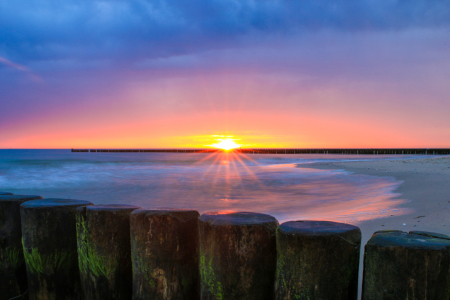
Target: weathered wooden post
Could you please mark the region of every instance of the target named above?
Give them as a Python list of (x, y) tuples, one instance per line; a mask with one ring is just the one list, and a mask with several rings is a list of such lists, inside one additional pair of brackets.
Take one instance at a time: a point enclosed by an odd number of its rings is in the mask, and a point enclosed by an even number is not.
[(81, 299), (80, 277), (78, 268), (76, 226), (76, 209), (81, 206), (92, 205), (88, 201), (61, 199), (44, 199), (28, 201), (21, 205), (21, 218), (24, 254), (27, 268), (28, 292), (30, 300), (72, 300)]
[(273, 299), (274, 295), (275, 270), (276, 266), (276, 230), (278, 226), (278, 222), (274, 217), (263, 214), (248, 212), (236, 212), (232, 213), (207, 213), (202, 215), (199, 220), (200, 244), (201, 299), (207, 300), (218, 299), (225, 300), (229, 299), (236, 300), (256, 300)]
[(359, 262), (361, 241), (361, 232), (358, 227), (348, 224), (324, 221), (292, 221), (281, 224), (277, 231), (277, 265), (276, 300), (287, 299), (312, 300), (316, 299), (351, 300), (357, 300)]
[(421, 299), (434, 300), (450, 299), (450, 237), (440, 234), (415, 231), (408, 233), (400, 231), (376, 231), (365, 246), (362, 300), (369, 300), (394, 300), (406, 299), (417, 300)]
[[(21, 220), (20, 213), (20, 205), (27, 201), (37, 199), (42, 199), (42, 197), (33, 195), (0, 195), (0, 300), (6, 300), (17, 297), (26, 293), (27, 287), (26, 270), (23, 253), (22, 242)], [(26, 297), (16, 299), (28, 299)]]
[(129, 205), (98, 205), (81, 207), (77, 208), (77, 224), (78, 258), (82, 288), (85, 299), (94, 300), (106, 300), (110, 299), (127, 300), (132, 298), (132, 276), (131, 257), (130, 234), (130, 213), (141, 207)]
[(199, 214), (196, 210), (164, 209), (160, 210), (135, 210), (130, 214), (131, 250), (133, 269), (133, 300), (148, 299), (199, 299), (199, 274), (198, 263), (199, 251), (198, 222)]

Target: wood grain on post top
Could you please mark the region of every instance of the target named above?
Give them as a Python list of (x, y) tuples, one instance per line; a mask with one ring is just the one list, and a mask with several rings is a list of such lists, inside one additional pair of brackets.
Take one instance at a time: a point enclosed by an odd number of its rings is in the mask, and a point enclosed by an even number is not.
[(200, 245), (201, 299), (239, 299), (254, 300), (273, 299), (276, 262), (276, 242), (275, 235), (278, 222), (275, 218), (269, 215), (250, 212), (213, 213), (204, 213), (199, 219)]
[(376, 231), (365, 246), (363, 283), (362, 300), (384, 299), (388, 300), (399, 299), (408, 299), (412, 297), (416, 299), (450, 299), (450, 247), (450, 237), (444, 235), (427, 232), (413, 231), (408, 233), (396, 230), (390, 231)]
[(143, 209), (133, 211), (130, 216), (131, 246), (133, 269), (133, 300), (156, 299), (199, 299), (199, 272), (198, 268), (199, 254), (198, 222), (199, 214), (196, 210), (176, 209), (156, 209), (150, 210)]
[(42, 199), (42, 196), (32, 195), (15, 195), (3, 193), (0, 197), (0, 292), (0, 300), (8, 300), (23, 294), (27, 291), (26, 267), (23, 254), (20, 206), (23, 203), (31, 200)]
[(53, 300), (67, 300), (78, 299), (81, 295), (80, 279), (77, 255), (76, 216), (76, 209), (81, 206), (93, 205), (89, 201), (66, 199), (45, 199), (28, 201), (21, 205), (21, 214), (24, 254), (27, 266), (28, 292), (30, 300), (48, 299)]
[(344, 300), (357, 299), (358, 277), (361, 237), (361, 232), (358, 227), (348, 224), (325, 221), (291, 221), (281, 224), (277, 231), (277, 264), (276, 299), (290, 299), (290, 297), (296, 297), (300, 299), (327, 299)]

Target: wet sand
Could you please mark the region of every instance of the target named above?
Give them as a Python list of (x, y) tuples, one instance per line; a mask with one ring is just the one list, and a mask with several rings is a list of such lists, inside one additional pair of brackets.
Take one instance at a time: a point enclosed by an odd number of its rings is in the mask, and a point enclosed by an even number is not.
[(404, 182), (394, 191), (401, 194), (397, 198), (409, 200), (400, 206), (400, 208), (407, 208), (406, 214), (398, 216), (393, 216), (365, 221), (357, 224), (361, 229), (362, 233), (362, 247), (361, 252), (363, 252), (364, 246), (373, 233), (378, 230), (385, 230), (390, 229), (408, 231), (415, 230), (428, 231), (450, 235), (450, 156), (440, 157), (429, 157), (424, 156), (424, 158), (403, 160), (364, 161), (358, 162), (318, 163), (305, 165), (301, 165), (302, 168), (331, 169), (344, 169), (355, 174), (361, 174), (377, 176), (391, 176)]

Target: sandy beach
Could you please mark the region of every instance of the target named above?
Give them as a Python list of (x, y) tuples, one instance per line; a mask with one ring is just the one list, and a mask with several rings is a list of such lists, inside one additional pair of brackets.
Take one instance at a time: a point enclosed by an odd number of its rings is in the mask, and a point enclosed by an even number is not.
[(382, 218), (366, 221), (359, 224), (363, 235), (363, 244), (365, 244), (372, 234), (376, 230), (393, 229), (407, 231), (416, 230), (431, 231), (450, 235), (450, 157), (427, 157), (422, 159), (395, 160), (377, 161), (343, 162), (333, 163), (318, 163), (302, 165), (302, 167), (321, 169), (344, 169), (355, 174), (361, 174), (377, 176), (390, 176), (403, 181), (395, 192), (401, 194), (397, 197), (408, 201), (399, 207), (408, 208), (405, 215)]
[(301, 168), (330, 169), (344, 169), (353, 173), (377, 176), (390, 176), (403, 181), (395, 192), (401, 194), (397, 197), (408, 201), (399, 207), (407, 209), (405, 214), (401, 215), (364, 221), (357, 225), (362, 229), (362, 254), (365, 245), (373, 233), (378, 230), (395, 230), (410, 231), (415, 230), (428, 231), (450, 235), (450, 157), (441, 157), (428, 157), (404, 160), (402, 159), (378, 161), (367, 161), (331, 163), (327, 162), (302, 165)]

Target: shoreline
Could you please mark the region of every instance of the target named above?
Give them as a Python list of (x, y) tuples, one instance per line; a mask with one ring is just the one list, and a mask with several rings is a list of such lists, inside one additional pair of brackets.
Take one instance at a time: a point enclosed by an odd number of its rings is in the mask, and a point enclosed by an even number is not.
[(390, 160), (368, 161), (324, 162), (297, 165), (300, 167), (326, 170), (337, 169), (343, 169), (356, 175), (360, 174), (381, 177), (392, 177), (403, 182), (392, 192), (400, 194), (392, 199), (402, 199), (407, 201), (397, 208), (407, 209), (403, 215), (391, 216), (363, 221), (356, 224), (362, 231), (359, 285), (359, 300), (361, 296), (364, 246), (375, 231), (382, 230), (421, 231), (427, 231), (444, 234), (450, 236), (450, 156), (440, 156), (440, 157), (409, 159), (405, 160), (401, 159)]
[(440, 157), (411, 159), (403, 160), (399, 159), (393, 160), (367, 161), (325, 162), (302, 164), (298, 167), (327, 170), (332, 169), (343, 169), (354, 174), (368, 175), (380, 177), (392, 177), (403, 182), (392, 192), (400, 194), (392, 199), (403, 199), (407, 201), (398, 207), (409, 209), (403, 215), (361, 221), (358, 225), (363, 232), (363, 242), (367, 241), (373, 233), (378, 230), (391, 229), (407, 231), (415, 230), (436, 232), (450, 235), (450, 157)]

